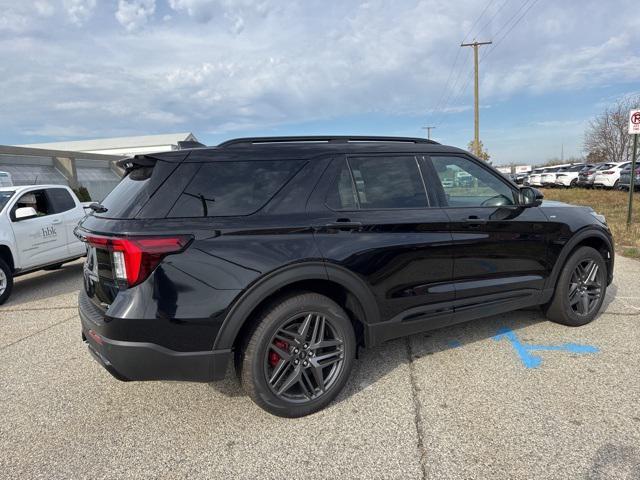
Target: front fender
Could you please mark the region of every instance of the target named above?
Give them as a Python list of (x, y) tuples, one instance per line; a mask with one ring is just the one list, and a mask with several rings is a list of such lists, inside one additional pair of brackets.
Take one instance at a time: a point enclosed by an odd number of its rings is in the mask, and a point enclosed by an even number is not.
[(609, 253), (609, 258), (604, 258), (607, 265), (608, 274), (607, 279), (609, 285), (612, 281), (613, 277), (614, 258), (615, 254), (611, 236), (604, 230), (594, 226), (590, 226), (577, 232), (565, 243), (554, 265), (545, 285), (545, 290), (551, 290), (551, 295), (555, 288), (558, 278), (563, 267), (572, 251), (580, 244), (592, 239), (597, 239), (603, 242)]

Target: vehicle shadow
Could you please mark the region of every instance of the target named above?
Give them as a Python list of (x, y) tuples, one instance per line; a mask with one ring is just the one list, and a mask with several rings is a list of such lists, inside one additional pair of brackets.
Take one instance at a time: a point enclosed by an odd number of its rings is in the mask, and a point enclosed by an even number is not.
[(13, 290), (9, 298), (4, 305), (0, 306), (0, 311), (5, 310), (18, 310), (29, 305), (45, 302), (51, 298), (76, 292), (82, 287), (82, 260), (77, 260), (64, 265), (59, 270), (45, 271), (39, 271), (15, 278)]
[[(423, 356), (435, 355), (456, 348), (463, 348), (468, 345), (490, 339), (499, 333), (500, 328), (507, 327), (514, 331), (547, 321), (538, 308), (517, 311), (463, 323), (390, 341), (380, 346), (368, 349), (361, 348), (349, 380), (335, 402), (345, 401), (390, 374), (400, 366)], [(212, 388), (226, 396), (236, 397), (245, 395), (234, 369), (230, 368), (224, 380), (209, 384)]]

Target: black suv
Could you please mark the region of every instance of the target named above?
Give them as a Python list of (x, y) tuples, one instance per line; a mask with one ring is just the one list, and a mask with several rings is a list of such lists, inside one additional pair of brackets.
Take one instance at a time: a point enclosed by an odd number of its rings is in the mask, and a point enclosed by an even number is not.
[(127, 175), (91, 216), (84, 219), (75, 232), (89, 247), (79, 302), (83, 336), (95, 358), (117, 379), (213, 381), (224, 377), (232, 360), (248, 394), (259, 406), (276, 415), (294, 417), (309, 414), (326, 406), (346, 384), (359, 345), (370, 347), (394, 338), (539, 304), (550, 320), (573, 326), (587, 324), (597, 315), (612, 277), (614, 258), (611, 234), (603, 218), (588, 208), (543, 201), (541, 193), (529, 187), (519, 188), (494, 169), (465, 151), (422, 139), (386, 137), (289, 137), (236, 139), (212, 148), (197, 148), (140, 156), (120, 162)]

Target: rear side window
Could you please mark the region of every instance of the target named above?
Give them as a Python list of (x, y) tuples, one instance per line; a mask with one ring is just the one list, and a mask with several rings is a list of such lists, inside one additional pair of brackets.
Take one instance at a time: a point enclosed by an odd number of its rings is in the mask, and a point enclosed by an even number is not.
[(47, 194), (51, 203), (52, 213), (61, 213), (75, 208), (75, 202), (68, 191), (62, 188), (47, 189)]
[(327, 206), (334, 210), (353, 210), (357, 208), (356, 197), (350, 172), (347, 163), (343, 161), (340, 171), (336, 179), (335, 186), (330, 189), (326, 201)]
[[(428, 200), (416, 158), (412, 156), (394, 156), (392, 157), (350, 157), (340, 173), (335, 190), (330, 191), (326, 201), (328, 206), (334, 210), (351, 209), (357, 205), (361, 209), (388, 209), (421, 208), (428, 207)], [(352, 176), (350, 179), (348, 167), (350, 167)]]
[(284, 161), (235, 161), (211, 162), (203, 164), (180, 196), (168, 215), (170, 217), (196, 217), (235, 216), (249, 215), (264, 206), (287, 182), (302, 167), (305, 162), (296, 160)]

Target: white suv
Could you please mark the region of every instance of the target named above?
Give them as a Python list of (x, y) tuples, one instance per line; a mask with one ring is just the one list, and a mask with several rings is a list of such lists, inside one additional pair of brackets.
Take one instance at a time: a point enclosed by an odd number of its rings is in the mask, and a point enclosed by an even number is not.
[(555, 181), (555, 186), (568, 187), (575, 187), (578, 182), (578, 177), (581, 171), (592, 167), (592, 165), (578, 164), (562, 169), (556, 174)]
[(593, 184), (594, 187), (618, 188), (621, 171), (625, 166), (632, 162), (618, 162), (613, 164), (613, 166), (607, 169), (598, 171), (596, 173)]

